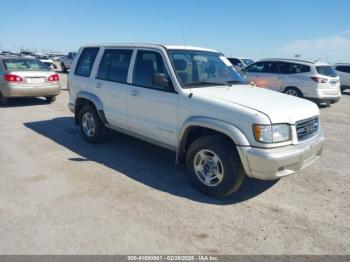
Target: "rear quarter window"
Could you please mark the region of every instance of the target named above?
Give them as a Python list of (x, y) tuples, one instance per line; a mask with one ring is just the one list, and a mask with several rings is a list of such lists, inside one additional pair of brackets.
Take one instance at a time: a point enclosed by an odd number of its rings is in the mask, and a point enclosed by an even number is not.
[(336, 77), (337, 75), (337, 74), (334, 69), (330, 66), (316, 66), (316, 69), (318, 73), (319, 74), (330, 77)]
[(79, 58), (75, 71), (75, 75), (86, 77), (90, 77), (92, 69), (94, 62), (99, 50), (99, 48), (85, 48), (82, 52)]

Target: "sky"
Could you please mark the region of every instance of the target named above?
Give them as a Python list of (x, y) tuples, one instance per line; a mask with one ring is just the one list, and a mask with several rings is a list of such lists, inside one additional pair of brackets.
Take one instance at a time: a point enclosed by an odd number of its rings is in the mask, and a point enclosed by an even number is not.
[(350, 62), (350, 0), (310, 0), (306, 1), (298, 0), (252, 0), (248, 1), (236, 0), (176, 0), (171, 1), (161, 0), (75, 0), (5, 0), (1, 1), (0, 50), (12, 50), (27, 49), (41, 51), (49, 50), (66, 52), (77, 50), (81, 45), (100, 43), (139, 43), (182, 44), (212, 48), (221, 51), (227, 56), (240, 56), (258, 59), (271, 57), (292, 58), (298, 53), (301, 59), (319, 59), (330, 62)]

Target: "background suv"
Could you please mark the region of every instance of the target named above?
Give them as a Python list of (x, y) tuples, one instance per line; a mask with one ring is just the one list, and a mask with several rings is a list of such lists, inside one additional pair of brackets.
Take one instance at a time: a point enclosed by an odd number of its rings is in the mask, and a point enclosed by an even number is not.
[(272, 90), (282, 92), (294, 96), (306, 98), (318, 104), (325, 103), (328, 105), (332, 103), (338, 102), (341, 96), (339, 78), (336, 72), (329, 64), (320, 62), (312, 62), (288, 59), (266, 59), (253, 64), (244, 69), (245, 78), (249, 81), (260, 87), (267, 88)]
[(341, 89), (342, 91), (346, 89), (350, 89), (350, 64), (348, 63), (339, 63), (335, 65), (335, 70), (339, 76), (340, 78)]

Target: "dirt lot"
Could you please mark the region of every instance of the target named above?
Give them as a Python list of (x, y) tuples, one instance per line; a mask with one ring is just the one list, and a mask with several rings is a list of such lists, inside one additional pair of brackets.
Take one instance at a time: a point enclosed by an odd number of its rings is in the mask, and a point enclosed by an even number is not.
[[(67, 109), (68, 92), (64, 89), (55, 103), (50, 105), (40, 99), (20, 99), (11, 101), (7, 108), (0, 108), (0, 254), (118, 254), (197, 254), (201, 253), (222, 254), (350, 254), (350, 166), (349, 162), (350, 144), (350, 93), (344, 93), (341, 102), (329, 108), (321, 108), (321, 117), (327, 140), (323, 156), (320, 161), (300, 174), (273, 182), (264, 182), (247, 178), (240, 192), (225, 200), (214, 200), (199, 193), (191, 184), (183, 168), (175, 168), (173, 153), (118, 133), (111, 133), (107, 143), (92, 146), (83, 140), (73, 122), (73, 116)], [(61, 84), (65, 87), (65, 74)]]

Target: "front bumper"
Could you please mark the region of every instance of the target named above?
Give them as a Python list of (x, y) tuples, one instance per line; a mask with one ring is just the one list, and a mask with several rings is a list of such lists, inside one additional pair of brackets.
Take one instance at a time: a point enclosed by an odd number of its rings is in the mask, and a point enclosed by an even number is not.
[(274, 180), (300, 171), (315, 162), (320, 156), (322, 152), (324, 143), (324, 138), (323, 133), (320, 132), (316, 137), (297, 145), (292, 145), (271, 149), (247, 147), (238, 146), (237, 148), (245, 171), (248, 176), (263, 180)]

